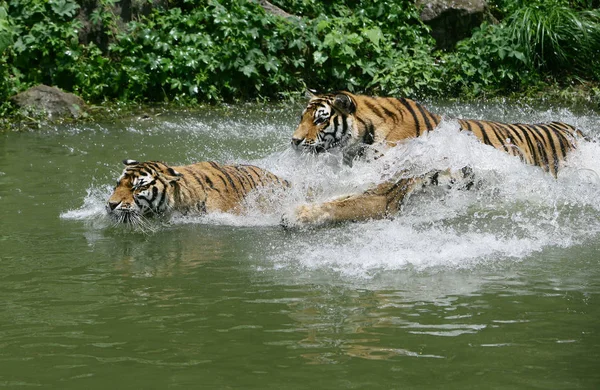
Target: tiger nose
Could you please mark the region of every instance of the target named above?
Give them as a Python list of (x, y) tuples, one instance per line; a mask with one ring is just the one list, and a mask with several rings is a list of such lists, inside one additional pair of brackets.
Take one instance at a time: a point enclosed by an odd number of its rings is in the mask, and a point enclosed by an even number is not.
[(114, 210), (121, 202), (108, 202), (108, 207), (109, 205), (110, 210)]
[(295, 148), (297, 148), (304, 140), (303, 138), (299, 138), (293, 137), (291, 141), (292, 146)]

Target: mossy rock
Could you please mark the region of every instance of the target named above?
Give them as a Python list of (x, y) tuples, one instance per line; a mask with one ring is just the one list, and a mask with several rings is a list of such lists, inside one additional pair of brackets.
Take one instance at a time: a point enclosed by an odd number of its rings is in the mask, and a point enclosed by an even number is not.
[(44, 117), (53, 120), (57, 120), (71, 118), (76, 119), (84, 116), (87, 110), (87, 106), (82, 98), (71, 93), (65, 92), (57, 88), (44, 85), (38, 85), (9, 98), (12, 102), (18, 106), (21, 113), (36, 118)]

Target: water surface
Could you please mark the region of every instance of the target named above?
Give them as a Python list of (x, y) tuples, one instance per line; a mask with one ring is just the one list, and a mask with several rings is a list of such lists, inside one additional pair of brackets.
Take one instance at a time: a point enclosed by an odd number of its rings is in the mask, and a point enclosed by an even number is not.
[[(0, 242), (1, 248), (0, 387), (108, 388), (387, 388), (597, 388), (600, 384), (600, 242), (600, 145), (581, 145), (557, 179), (460, 133), (451, 116), (520, 122), (559, 120), (575, 124), (597, 141), (600, 136), (600, 116), (593, 112), (509, 104), (427, 104), (433, 111), (449, 115), (436, 132), (390, 151), (378, 161), (344, 167), (336, 154), (316, 158), (296, 155), (287, 145), (302, 107), (244, 105), (207, 108), (196, 112), (170, 112), (145, 120), (133, 118), (108, 123), (50, 126), (39, 131), (0, 134)], [(126, 158), (162, 160), (177, 166), (197, 161), (248, 162), (265, 167), (295, 183), (293, 190), (273, 200), (271, 209), (264, 214), (251, 206), (247, 215), (176, 216), (147, 233), (113, 226), (104, 214), (104, 204)], [(361, 190), (407, 166), (415, 172), (470, 165), (481, 182), (475, 191), (434, 188), (411, 197), (401, 215), (392, 220), (338, 225), (324, 228), (283, 230), (279, 225), (280, 217), (311, 198), (317, 201)]]

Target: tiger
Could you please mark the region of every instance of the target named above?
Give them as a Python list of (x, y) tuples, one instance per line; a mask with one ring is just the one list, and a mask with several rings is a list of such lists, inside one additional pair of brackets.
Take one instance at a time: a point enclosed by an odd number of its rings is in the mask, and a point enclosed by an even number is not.
[[(312, 94), (308, 104), (302, 113), (300, 122), (292, 136), (291, 144), (294, 149), (308, 151), (312, 153), (321, 153), (334, 148), (341, 148), (347, 163), (362, 153), (366, 146), (381, 143), (393, 146), (403, 141), (418, 137), (435, 129), (442, 119), (440, 115), (434, 114), (415, 101), (405, 98), (379, 97), (353, 94), (345, 91), (325, 94)], [(585, 138), (582, 132), (571, 125), (559, 122), (532, 124), (515, 123), (511, 124), (484, 120), (457, 119), (462, 131), (472, 132), (482, 143), (516, 156), (526, 163), (538, 166), (556, 177), (561, 164), (571, 150), (576, 148), (578, 138)]]
[[(311, 94), (309, 102), (301, 115), (300, 122), (292, 136), (291, 145), (295, 150), (318, 154), (337, 148), (342, 150), (344, 163), (351, 164), (355, 158), (363, 154), (368, 145), (382, 144), (392, 146), (423, 135), (435, 129), (441, 121), (441, 116), (426, 110), (421, 104), (406, 98), (380, 97), (357, 95), (344, 91), (325, 94)], [(445, 177), (447, 183), (462, 182), (467, 189), (473, 185), (472, 171), (466, 167), (458, 172), (434, 171), (424, 175), (411, 177), (407, 172), (398, 173), (395, 179), (387, 181), (361, 193), (342, 197), (320, 204), (302, 205), (296, 208), (293, 217), (285, 221), (290, 225), (324, 224), (333, 222), (352, 221), (390, 217), (397, 213), (411, 193), (424, 186), (438, 183), (438, 178)], [(461, 130), (471, 132), (483, 143), (520, 158), (525, 163), (537, 166), (557, 177), (560, 166), (569, 152), (575, 149), (579, 138), (587, 139), (582, 132), (571, 125), (559, 122), (532, 124), (515, 123), (511, 124), (481, 120), (458, 119)]]
[(340, 196), (326, 202), (300, 205), (296, 207), (291, 215), (284, 215), (281, 222), (282, 226), (286, 228), (314, 226), (319, 226), (343, 222), (353, 222), (388, 218), (392, 218), (399, 213), (412, 194), (426, 187), (434, 185), (449, 188), (455, 188), (461, 190), (468, 189), (473, 185), (472, 172), (468, 169), (463, 169), (457, 172), (446, 170), (433, 170), (422, 175), (414, 176), (406, 171), (396, 174), (393, 179), (381, 183), (358, 194)]
[(148, 217), (167, 215), (172, 212), (202, 214), (218, 211), (239, 213), (242, 209), (242, 202), (248, 193), (260, 187), (289, 188), (289, 182), (264, 169), (251, 165), (225, 165), (210, 161), (196, 163), (189, 165), (171, 167), (164, 162), (158, 161), (139, 162), (135, 160), (128, 159), (123, 161), (125, 168), (106, 204), (106, 212), (115, 222), (142, 226)]

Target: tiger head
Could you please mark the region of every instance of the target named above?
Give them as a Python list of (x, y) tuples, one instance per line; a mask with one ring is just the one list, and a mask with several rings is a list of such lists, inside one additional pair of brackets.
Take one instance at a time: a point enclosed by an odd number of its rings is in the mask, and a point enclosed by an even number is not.
[(136, 224), (143, 220), (143, 217), (160, 214), (164, 212), (170, 207), (172, 202), (173, 184), (180, 179), (182, 175), (162, 162), (150, 161), (141, 163), (134, 160), (124, 160), (123, 162), (126, 166), (122, 174), (117, 181), (117, 184), (107, 203), (106, 208), (108, 215), (117, 222)]
[(310, 101), (302, 113), (300, 122), (292, 137), (291, 143), (293, 148), (297, 150), (305, 150), (314, 153), (321, 153), (335, 147), (343, 148), (353, 139), (354, 127), (354, 114), (356, 111), (356, 103), (351, 94), (344, 92), (321, 95), (311, 95)]

